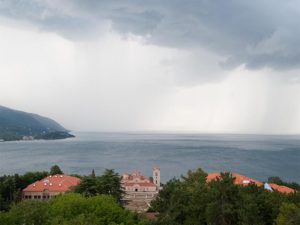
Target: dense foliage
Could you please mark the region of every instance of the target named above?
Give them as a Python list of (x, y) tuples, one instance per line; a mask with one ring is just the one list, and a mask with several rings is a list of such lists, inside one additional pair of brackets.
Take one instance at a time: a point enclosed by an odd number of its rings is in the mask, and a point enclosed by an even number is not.
[(60, 224), (67, 225), (135, 225), (139, 225), (146, 224), (146, 221), (142, 219), (137, 215), (124, 209), (117, 203), (113, 197), (105, 195), (100, 195), (89, 197), (85, 197), (79, 194), (69, 193), (64, 195), (54, 198), (47, 202), (45, 201), (25, 201), (13, 206), (9, 212), (4, 213), (0, 213), (0, 224), (11, 225), (56, 225)]
[(4, 175), (0, 177), (0, 211), (7, 210), (8, 210), (11, 204), (17, 202), (21, 200), (21, 191), (30, 184), (38, 180), (40, 180), (48, 175), (48, 172), (28, 172), (23, 175), (19, 175), (17, 174), (9, 176)]
[[(244, 225), (300, 225), (300, 196), (299, 191), (292, 194), (283, 194), (276, 191), (272, 192), (252, 184), (246, 186), (234, 185), (234, 177), (229, 173), (221, 174), (220, 178), (207, 183), (206, 178), (207, 174), (202, 170), (190, 171), (179, 179), (173, 178), (165, 184), (156, 199), (152, 202), (150, 211), (160, 212), (158, 218), (151, 221), (142, 218), (136, 214), (125, 210), (120, 203), (123, 191), (119, 174), (107, 169), (101, 176), (96, 176), (94, 171), (88, 176), (81, 177), (82, 182), (71, 191), (78, 193), (69, 193), (47, 201), (29, 201), (19, 202), (21, 196), (20, 191), (28, 185), (47, 176), (48, 172), (27, 173), (23, 175), (4, 176), (0, 177), (0, 220), (0, 224), (15, 225), (33, 225), (71, 224), (78, 225), (85, 224), (89, 225), (98, 224), (124, 225), (128, 224), (159, 225), (227, 225), (231, 224)], [(286, 184), (280, 178), (274, 177), (268, 180), (280, 184)], [(55, 165), (50, 169), (53, 174), (62, 172), (60, 168)], [(297, 183), (287, 183), (297, 188)]]
[(34, 139), (53, 140), (60, 139), (63, 139), (75, 137), (74, 135), (68, 133), (68, 132), (61, 131), (57, 131), (55, 132), (47, 133), (34, 136)]
[(63, 174), (63, 172), (58, 165), (55, 165), (51, 167), (50, 170), (50, 175), (61, 174)]
[(119, 202), (121, 201), (121, 198), (124, 192), (121, 186), (121, 178), (118, 173), (115, 173), (114, 170), (108, 169), (107, 168), (102, 176), (96, 176), (94, 170), (90, 176), (85, 176), (81, 178), (81, 182), (78, 186), (74, 187), (74, 191), (78, 193), (80, 193), (86, 196), (93, 196), (101, 194), (111, 195), (112, 196)]
[(161, 213), (156, 223), (158, 225), (162, 224), (167, 225), (177, 225), (181, 224), (192, 225), (212, 224), (221, 225), (237, 224), (246, 225), (269, 225), (276, 224), (299, 225), (300, 207), (300, 192), (292, 194), (282, 194), (278, 192), (271, 192), (264, 189), (253, 184), (246, 186), (235, 185), (233, 177), (228, 173), (222, 174), (220, 179), (217, 179), (207, 184), (205, 179), (207, 174), (200, 169), (194, 172), (189, 171), (188, 174), (180, 179), (173, 179), (165, 184), (157, 199), (153, 201), (151, 210)]

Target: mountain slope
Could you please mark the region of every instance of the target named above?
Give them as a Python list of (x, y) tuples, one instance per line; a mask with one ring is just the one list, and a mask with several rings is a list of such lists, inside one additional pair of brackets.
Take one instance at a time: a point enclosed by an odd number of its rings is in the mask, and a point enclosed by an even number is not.
[(0, 106), (0, 139), (7, 140), (19, 140), (26, 136), (32, 136), (33, 138), (44, 139), (43, 137), (46, 135), (49, 137), (49, 133), (52, 138), (52, 139), (56, 139), (55, 136), (56, 132), (60, 138), (64, 138), (64, 134), (68, 138), (68, 130), (67, 130), (59, 124), (53, 120), (36, 114), (28, 113), (16, 110), (10, 109), (6, 107)]

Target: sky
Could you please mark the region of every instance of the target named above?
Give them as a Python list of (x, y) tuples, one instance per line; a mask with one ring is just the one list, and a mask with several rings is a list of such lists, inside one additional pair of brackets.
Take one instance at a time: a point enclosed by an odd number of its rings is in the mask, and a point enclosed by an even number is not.
[(300, 134), (300, 27), (298, 22), (300, 17), (300, 2), (295, 0), (278, 1), (264, 0), (241, 1), (237, 0), (186, 0), (118, 0), (114, 1), (96, 0), (0, 0), (0, 105), (29, 112), (37, 113), (54, 119), (70, 130), (79, 131), (156, 131), (225, 133)]

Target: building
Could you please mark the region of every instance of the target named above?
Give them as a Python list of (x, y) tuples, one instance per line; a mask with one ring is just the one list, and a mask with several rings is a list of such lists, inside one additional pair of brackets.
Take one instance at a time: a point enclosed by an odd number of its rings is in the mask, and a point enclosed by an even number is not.
[[(262, 187), (267, 190), (272, 191), (277, 191), (285, 194), (297, 192), (293, 189), (282, 185), (279, 185), (271, 183), (264, 183), (264, 184), (261, 182), (256, 180), (237, 173), (231, 173), (233, 178), (235, 178), (234, 183), (237, 185), (241, 185), (245, 186), (251, 184), (249, 183), (253, 183), (255, 184), (259, 187)], [(206, 178), (207, 182), (210, 182), (215, 179), (220, 178), (221, 174), (222, 173), (217, 172), (215, 173), (209, 173)]]
[[(251, 184), (249, 183), (253, 183), (260, 187), (263, 186), (263, 183), (254, 179), (248, 177), (237, 173), (231, 173), (232, 177), (235, 178), (234, 183), (238, 185), (242, 185), (245, 186)], [(221, 173), (217, 172), (215, 173), (209, 173), (206, 178), (207, 182), (209, 182), (216, 179), (221, 177)]]
[(55, 174), (57, 175), (52, 175), (48, 176), (41, 180), (35, 182), (29, 185), (24, 189), (22, 191), (22, 199), (24, 200), (35, 199), (42, 200), (46, 200), (52, 197), (57, 195), (62, 194), (71, 189), (71, 187), (78, 185), (80, 183), (80, 179), (76, 177), (62, 174)]
[(24, 136), (23, 135), (22, 140), (27, 140), (25, 141), (30, 140), (34, 140), (34, 137), (32, 136)]
[(150, 207), (150, 202), (156, 197), (159, 191), (160, 187), (160, 169), (156, 166), (153, 170), (153, 176), (152, 178), (142, 175), (140, 171), (136, 170), (131, 173), (132, 174), (124, 173), (122, 176), (121, 184), (125, 192), (122, 200), (127, 208), (132, 210), (141, 212), (146, 210)]
[(125, 192), (152, 192), (156, 191), (157, 188), (155, 184), (147, 177), (142, 175), (140, 171), (136, 170), (131, 173), (133, 174), (124, 173), (122, 176), (122, 182), (121, 180), (122, 188), (123, 186)]
[(274, 192), (275, 191), (276, 191), (287, 194), (291, 193), (295, 193), (296, 191), (293, 189), (283, 185), (273, 184), (275, 183), (270, 183), (268, 184)]
[(125, 173), (122, 175), (122, 179), (121, 183), (123, 188), (124, 188), (125, 192), (155, 192), (159, 190), (160, 188), (160, 170), (158, 167), (154, 167), (156, 168), (153, 168), (153, 177), (152, 179), (141, 174), (141, 172), (137, 170), (133, 171), (132, 174)]

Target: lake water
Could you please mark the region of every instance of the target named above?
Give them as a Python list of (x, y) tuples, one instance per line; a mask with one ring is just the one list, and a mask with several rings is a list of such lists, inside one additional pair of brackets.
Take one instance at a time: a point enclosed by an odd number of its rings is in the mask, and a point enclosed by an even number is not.
[(6, 174), (23, 173), (27, 171), (48, 170), (53, 164), (58, 164), (65, 173), (90, 174), (93, 168), (98, 175), (106, 168), (112, 168), (121, 173), (139, 169), (146, 175), (152, 176), (152, 166), (159, 166), (161, 170), (162, 182), (185, 173), (190, 169), (203, 168), (206, 172), (219, 171), (231, 171), (240, 173), (262, 181), (266, 180), (270, 176), (279, 176), (288, 181), (300, 182), (300, 136), (250, 135), (181, 134), (135, 133), (75, 133), (76, 138), (63, 140), (47, 141), (32, 141), (4, 142), (0, 143), (0, 175)]

